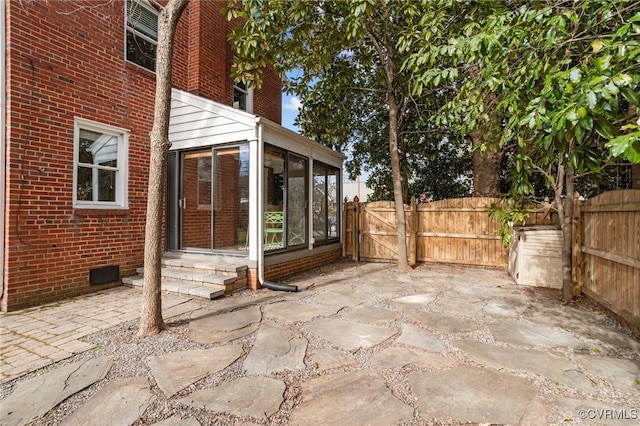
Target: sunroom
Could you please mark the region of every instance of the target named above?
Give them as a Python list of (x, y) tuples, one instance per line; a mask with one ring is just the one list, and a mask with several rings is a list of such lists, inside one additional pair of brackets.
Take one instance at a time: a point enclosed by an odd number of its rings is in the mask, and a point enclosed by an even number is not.
[(250, 268), (256, 269), (256, 279), (263, 271), (269, 279), (300, 270), (302, 266), (314, 266), (314, 257), (323, 261), (341, 253), (341, 180), (343, 155), (266, 119), (174, 88), (172, 98), (169, 138), (172, 143), (168, 164), (166, 211), (166, 251), (171, 252), (203, 253), (218, 256), (245, 257)]

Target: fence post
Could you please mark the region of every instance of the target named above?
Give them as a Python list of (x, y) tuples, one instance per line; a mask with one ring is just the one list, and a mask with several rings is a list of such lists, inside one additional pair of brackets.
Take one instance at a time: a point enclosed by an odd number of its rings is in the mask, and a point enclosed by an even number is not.
[(354, 207), (354, 217), (352, 229), (353, 253), (352, 253), (354, 261), (359, 261), (359, 241), (360, 215), (361, 217), (360, 210), (360, 204), (358, 196), (355, 196), (353, 201)]
[(346, 245), (347, 225), (349, 222), (348, 213), (349, 215), (348, 197), (345, 197), (343, 203), (342, 226), (342, 258), (346, 257)]
[(415, 196), (412, 196), (410, 203), (409, 215), (411, 220), (406, 222), (409, 228), (408, 249), (408, 261), (410, 266), (414, 266), (416, 264), (417, 250), (417, 202)]
[(576, 190), (573, 195), (573, 206), (572, 229), (572, 235), (573, 239), (572, 246), (572, 292), (574, 296), (580, 294), (582, 287), (582, 257), (581, 253), (582, 239), (582, 230), (579, 194)]

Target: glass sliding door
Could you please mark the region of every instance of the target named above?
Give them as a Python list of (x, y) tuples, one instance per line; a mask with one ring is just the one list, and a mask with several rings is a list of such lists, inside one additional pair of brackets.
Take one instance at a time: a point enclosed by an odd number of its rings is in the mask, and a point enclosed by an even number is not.
[(194, 249), (205, 250), (212, 250), (212, 201), (212, 149), (182, 153), (181, 170), (181, 194), (178, 202), (181, 216), (180, 248), (184, 250)]
[(217, 250), (248, 252), (249, 194), (249, 148), (247, 143), (238, 146), (200, 150), (181, 154), (181, 180), (179, 201), (180, 221), (180, 250), (208, 251)]
[(213, 250), (248, 252), (249, 196), (249, 147), (247, 143), (242, 145), (214, 150), (214, 198), (213, 202), (214, 220), (214, 229)]

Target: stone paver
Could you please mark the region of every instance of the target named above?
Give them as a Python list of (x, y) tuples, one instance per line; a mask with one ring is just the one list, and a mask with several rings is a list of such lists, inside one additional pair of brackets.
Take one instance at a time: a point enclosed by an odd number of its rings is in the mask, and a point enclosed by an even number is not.
[(335, 306), (317, 305), (313, 305), (306, 303), (296, 303), (285, 301), (282, 302), (270, 304), (265, 306), (265, 311), (267, 318), (273, 318), (284, 321), (291, 322), (306, 322), (318, 316), (334, 315), (340, 308)]
[(305, 366), (304, 362), (307, 346), (307, 341), (303, 336), (295, 334), (288, 330), (264, 325), (257, 333), (253, 347), (244, 361), (244, 367), (246, 374), (255, 375), (269, 375), (278, 371), (301, 369)]
[(465, 318), (463, 318), (438, 312), (419, 312), (415, 313), (410, 313), (409, 316), (413, 319), (421, 323), (428, 328), (450, 333), (460, 333), (475, 330), (479, 328), (478, 324)]
[(127, 425), (131, 424), (141, 417), (146, 409), (156, 398), (152, 393), (147, 379), (142, 377), (135, 377), (131, 378), (117, 378), (110, 382), (76, 411), (67, 416), (61, 426), (94, 426), (98, 422), (105, 425)]
[[(532, 415), (529, 411), (531, 402), (537, 393), (530, 381), (504, 373), (496, 372), (491, 370), (467, 366), (439, 372), (414, 372), (409, 374), (409, 381), (411, 389), (416, 398), (416, 403), (420, 416), (424, 418), (452, 419), (468, 422), (488, 422), (496, 424), (519, 424), (525, 416)], [(544, 413), (536, 413), (538, 420), (544, 422)]]
[(182, 418), (178, 416), (175, 416), (168, 419), (153, 424), (153, 426), (201, 426), (200, 422), (196, 419), (194, 417)]
[(147, 362), (160, 388), (168, 398), (181, 390), (210, 374), (224, 369), (245, 353), (240, 345), (228, 345), (230, 346), (217, 347), (209, 349), (174, 352), (159, 356), (149, 358)]
[(413, 418), (413, 408), (393, 396), (381, 377), (371, 372), (365, 371), (355, 371), (324, 376), (310, 380), (302, 384), (302, 402), (292, 410), (289, 420), (289, 425), (309, 425), (313, 424), (334, 425), (389, 425), (399, 423)]
[(493, 345), (475, 341), (459, 341), (454, 344), (468, 356), (479, 364), (500, 370), (529, 372), (549, 379), (553, 382), (572, 387), (586, 393), (592, 393), (594, 389), (591, 381), (581, 370), (578, 366), (565, 357), (541, 351), (511, 348)]
[(0, 403), (0, 424), (4, 426), (23, 425), (41, 417), (65, 399), (79, 391), (104, 378), (112, 366), (112, 362), (105, 357), (101, 357), (81, 362), (74, 363), (66, 365), (39, 376), (28, 379), (19, 383), (11, 395)]
[(439, 288), (434, 288), (431, 292), (400, 297), (392, 300), (395, 304), (414, 306), (426, 306), (435, 301), (438, 296), (444, 289)]
[(612, 386), (618, 388), (624, 392), (630, 392), (640, 396), (640, 362), (626, 359), (611, 358), (589, 355), (578, 355), (578, 360), (585, 368), (588, 372), (592, 372), (603, 377), (611, 382)]
[(627, 335), (621, 333), (609, 326), (605, 325), (606, 317), (601, 313), (591, 313), (578, 310), (570, 306), (557, 307), (555, 306), (543, 306), (535, 305), (533, 312), (528, 315), (529, 320), (545, 325), (559, 327), (570, 330), (585, 337), (598, 340), (618, 347), (631, 349), (640, 352), (640, 342)]
[(442, 353), (446, 352), (446, 347), (443, 341), (436, 335), (428, 331), (410, 324), (402, 324), (402, 333), (396, 342), (434, 352), (438, 352)]
[(422, 367), (441, 368), (450, 366), (456, 361), (443, 355), (434, 353), (423, 353), (404, 347), (389, 347), (375, 354), (371, 359), (371, 363), (381, 368), (401, 368), (411, 364)]
[(355, 323), (341, 319), (323, 318), (312, 321), (305, 326), (305, 328), (317, 335), (343, 349), (350, 350), (355, 350), (361, 347), (368, 348), (376, 345), (386, 340), (395, 334), (395, 331), (384, 327), (360, 323)]
[(397, 318), (397, 313), (386, 309), (369, 306), (360, 306), (353, 309), (342, 316), (346, 320), (362, 322), (377, 325), (382, 325), (394, 320)]
[(327, 348), (317, 350), (313, 357), (313, 361), (316, 368), (321, 372), (345, 366), (357, 365), (357, 362), (353, 356), (337, 350), (335, 349)]
[(217, 315), (209, 310), (205, 309), (193, 313), (190, 320), (189, 331), (190, 338), (201, 343), (214, 343), (227, 342), (247, 335), (252, 333), (257, 329), (262, 318), (262, 314), (259, 306), (252, 306), (248, 308)]
[(510, 319), (506, 319), (502, 321), (494, 324), (489, 324), (488, 327), (495, 339), (498, 341), (516, 345), (530, 346), (551, 348), (560, 347), (565, 347), (578, 348), (585, 347), (585, 344), (566, 331), (538, 325), (530, 324)]
[(215, 412), (225, 412), (243, 416), (249, 416), (264, 420), (277, 412), (284, 399), (283, 395), (286, 388), (285, 383), (280, 380), (266, 377), (243, 377), (210, 389), (199, 390), (184, 398), (180, 399), (179, 403), (191, 406), (203, 408)]
[(637, 424), (640, 417), (640, 409), (622, 405), (601, 402), (589, 399), (579, 399), (563, 397), (558, 397), (558, 404), (560, 409), (569, 414), (568, 419), (581, 419), (585, 424), (592, 425), (598, 425), (627, 426)]
[(322, 292), (314, 296), (314, 299), (317, 303), (326, 305), (342, 307), (349, 306), (356, 306), (364, 303), (371, 299), (369, 294), (362, 292), (357, 292), (348, 288), (343, 289), (336, 289)]

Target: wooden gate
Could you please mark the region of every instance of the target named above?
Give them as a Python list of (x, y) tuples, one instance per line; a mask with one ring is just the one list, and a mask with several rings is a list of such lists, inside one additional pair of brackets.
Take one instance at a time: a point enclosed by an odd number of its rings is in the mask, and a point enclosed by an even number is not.
[[(392, 262), (398, 260), (396, 217), (395, 205), (393, 201), (378, 201), (361, 205), (359, 225), (360, 236), (359, 245), (359, 258), (366, 261), (383, 262)], [(415, 263), (415, 202), (410, 206), (405, 204), (405, 219), (409, 264)]]
[(508, 252), (502, 243), (499, 236), (500, 223), (490, 217), (491, 205), (501, 201), (496, 198), (473, 197), (443, 200), (429, 203), (418, 206), (417, 253), (417, 261), (455, 263), (495, 267), (506, 267), (508, 262)]

